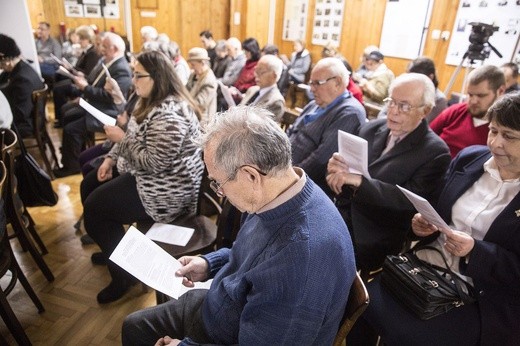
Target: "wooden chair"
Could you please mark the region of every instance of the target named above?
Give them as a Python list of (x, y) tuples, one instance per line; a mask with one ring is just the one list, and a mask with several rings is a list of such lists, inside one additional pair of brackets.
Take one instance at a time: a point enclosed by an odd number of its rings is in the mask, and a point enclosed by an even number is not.
[[(0, 277), (10, 277), (8, 284), (4, 289), (0, 289), (0, 314), (6, 325), (16, 341), (20, 345), (29, 345), (31, 344), (22, 326), (10, 306), (7, 300), (7, 295), (12, 291), (18, 279), (40, 313), (45, 311), (44, 307), (22, 271), (15, 257), (10, 245), (8, 238), (5, 221), (5, 215), (1, 215), (0, 218)], [(2, 199), (6, 180), (9, 175), (3, 162), (0, 161), (0, 212), (3, 214), (3, 208), (4, 200)], [(11, 275), (6, 275), (8, 271)]]
[[(17, 237), (24, 251), (28, 250), (45, 277), (50, 282), (54, 280), (54, 276), (41, 255), (47, 253), (47, 249), (38, 234), (34, 226), (34, 222), (31, 217), (19, 196), (17, 190), (17, 183), (14, 171), (14, 149), (17, 142), (17, 138), (14, 132), (9, 129), (1, 129), (4, 146), (2, 152), (3, 161), (7, 168), (8, 175), (6, 184), (5, 203), (5, 209), (8, 221), (11, 225), (13, 229), (15, 238)], [(35, 245), (34, 242), (38, 243), (41, 253)]]
[(284, 115), (283, 113), (281, 124), (282, 129), (285, 131), (289, 128), (289, 126), (293, 124), (296, 119), (297, 119), (301, 112), (302, 111), (298, 111), (299, 108), (295, 109), (285, 108)]
[(356, 274), (356, 277), (350, 289), (347, 303), (344, 314), (342, 318), (341, 323), (333, 344), (335, 346), (341, 346), (346, 337), (359, 317), (367, 307), (369, 303), (369, 297), (365, 286), (359, 274)]
[(53, 174), (52, 166), (47, 155), (47, 148), (50, 152), (51, 157), (56, 168), (59, 168), (59, 163), (53, 143), (47, 130), (46, 124), (45, 113), (48, 91), (49, 90), (47, 84), (43, 89), (34, 91), (32, 94), (33, 108), (32, 114), (33, 126), (33, 135), (30, 137), (24, 138), (23, 143), (27, 149), (34, 148), (38, 148), (40, 155), (45, 166), (45, 168), (51, 179), (55, 178)]

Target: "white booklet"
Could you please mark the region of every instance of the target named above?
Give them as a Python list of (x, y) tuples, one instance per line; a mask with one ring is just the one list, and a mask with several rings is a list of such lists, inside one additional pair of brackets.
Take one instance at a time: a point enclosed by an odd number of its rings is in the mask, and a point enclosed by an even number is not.
[(82, 98), (80, 98), (79, 105), (83, 108), (90, 114), (100, 121), (102, 123), (105, 125), (109, 125), (114, 126), (116, 125), (116, 119), (100, 111), (91, 105), (86, 101)]
[(194, 233), (194, 229), (175, 225), (160, 223), (154, 223), (145, 235), (150, 239), (164, 243), (180, 246), (185, 246), (189, 241)]
[(61, 64), (56, 71), (56, 73), (57, 73), (64, 76), (69, 78), (73, 80), (76, 77), (64, 67)]
[(228, 107), (232, 107), (237, 105), (236, 104), (229, 90), (229, 87), (225, 85), (219, 80), (218, 83), (220, 87), (222, 94), (225, 100), (228, 105)]
[(436, 226), (443, 233), (451, 233), (450, 228), (442, 218), (426, 199), (398, 185), (396, 185), (410, 201), (414, 206), (417, 211), (430, 223)]
[(158, 245), (149, 238), (131, 225), (128, 230), (111, 255), (109, 259), (147, 285), (173, 298), (177, 299), (185, 290), (182, 284), (182, 277), (176, 277), (175, 272), (182, 266), (180, 262), (171, 256)]
[(339, 130), (338, 131), (338, 150), (340, 155), (345, 159), (351, 173), (356, 174), (360, 174), (367, 178), (371, 178), (368, 169), (368, 144), (366, 140), (358, 136)]

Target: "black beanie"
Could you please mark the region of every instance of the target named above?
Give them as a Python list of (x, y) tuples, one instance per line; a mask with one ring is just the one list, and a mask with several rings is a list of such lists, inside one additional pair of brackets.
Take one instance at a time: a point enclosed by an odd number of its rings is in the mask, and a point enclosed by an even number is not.
[(10, 37), (3, 34), (0, 34), (0, 60), (9, 59), (15, 58), (21, 55), (20, 49), (19, 48), (14, 40)]

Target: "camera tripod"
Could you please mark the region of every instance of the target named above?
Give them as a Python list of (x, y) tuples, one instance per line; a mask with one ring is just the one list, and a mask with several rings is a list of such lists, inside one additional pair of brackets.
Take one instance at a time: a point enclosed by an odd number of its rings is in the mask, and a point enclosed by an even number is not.
[(468, 76), (470, 72), (474, 69), (473, 65), (474, 65), (476, 61), (481, 61), (481, 66), (485, 60), (472, 59), (468, 59), (469, 51), (466, 51), (461, 61), (451, 76), (446, 88), (443, 93), (448, 96), (454, 83), (462, 68), (467, 58), (469, 63), (465, 68), (464, 76), (461, 93), (464, 94), (466, 93), (467, 81)]

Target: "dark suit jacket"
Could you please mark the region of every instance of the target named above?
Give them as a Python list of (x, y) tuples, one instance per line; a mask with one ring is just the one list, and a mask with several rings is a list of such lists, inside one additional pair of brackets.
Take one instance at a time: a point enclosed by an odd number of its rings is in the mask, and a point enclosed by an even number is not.
[(33, 107), (32, 96), (32, 92), (36, 90), (42, 89), (44, 85), (41, 79), (33, 68), (22, 59), (10, 73), (4, 71), (2, 78), (7, 78), (8, 82), (2, 90), (10, 105), (13, 115), (13, 123), (17, 128), (20, 135), (24, 137), (32, 135), (33, 131), (32, 113)]
[(431, 202), (435, 202), (437, 192), (450, 161), (449, 148), (438, 136), (429, 129), (427, 122), (423, 119), (418, 127), (399, 142), (388, 153), (382, 155), (389, 133), (385, 118), (370, 122), (360, 129), (359, 136), (368, 141), (368, 168), (371, 178), (363, 177), (362, 183), (354, 193), (349, 187), (344, 187), (342, 194), (337, 198), (337, 205), (345, 219), (352, 235), (355, 247), (357, 264), (360, 269), (376, 269), (381, 267), (386, 255), (399, 253), (411, 226), (411, 219), (415, 212), (414, 207), (395, 185), (399, 185), (427, 199)]
[[(255, 106), (260, 107), (266, 109), (274, 114), (274, 121), (281, 122), (285, 109), (285, 100), (281, 93), (276, 85), (270, 89), (263, 95), (257, 97), (256, 101)], [(250, 104), (250, 99), (261, 89), (257, 86), (251, 86), (246, 92), (243, 98), (240, 103), (240, 105), (246, 105)]]
[[(106, 77), (105, 73), (103, 73), (102, 77), (94, 84), (87, 86), (83, 91), (83, 97), (95, 107), (107, 114), (115, 117), (119, 112), (110, 94), (104, 88)], [(116, 80), (126, 98), (128, 96), (128, 92), (132, 84), (132, 76), (129, 64), (124, 57), (121, 57), (110, 65), (108, 69), (112, 78)], [(100, 70), (96, 67), (87, 78), (89, 83), (93, 83), (102, 69)]]
[(357, 134), (360, 128), (366, 121), (366, 112), (362, 105), (347, 91), (339, 103), (334, 105), (318, 118), (312, 122), (304, 124), (304, 117), (314, 109), (316, 104), (314, 100), (307, 105), (291, 127), (287, 131), (291, 142), (292, 152), (292, 160), (294, 165), (303, 168), (308, 175), (328, 196), (332, 198), (333, 194), (326, 181), (327, 163), (333, 153), (338, 151), (338, 129), (353, 134)]
[[(491, 225), (483, 240), (476, 240), (467, 264), (461, 261), (461, 273), (472, 278), (478, 297), (481, 321), (481, 345), (510, 345), (517, 344), (520, 340), (520, 192), (513, 199), (496, 218)], [(483, 164), (492, 156), (486, 146), (472, 146), (462, 150), (452, 163), (448, 171), (446, 182), (437, 206), (438, 212), (449, 225), (451, 221), (451, 211), (454, 204), (462, 194), (470, 188), (484, 173)]]
[(75, 68), (87, 75), (92, 71), (98, 62), (101, 57), (100, 56), (97, 52), (94, 46), (91, 46), (85, 53), (80, 56), (75, 66)]

